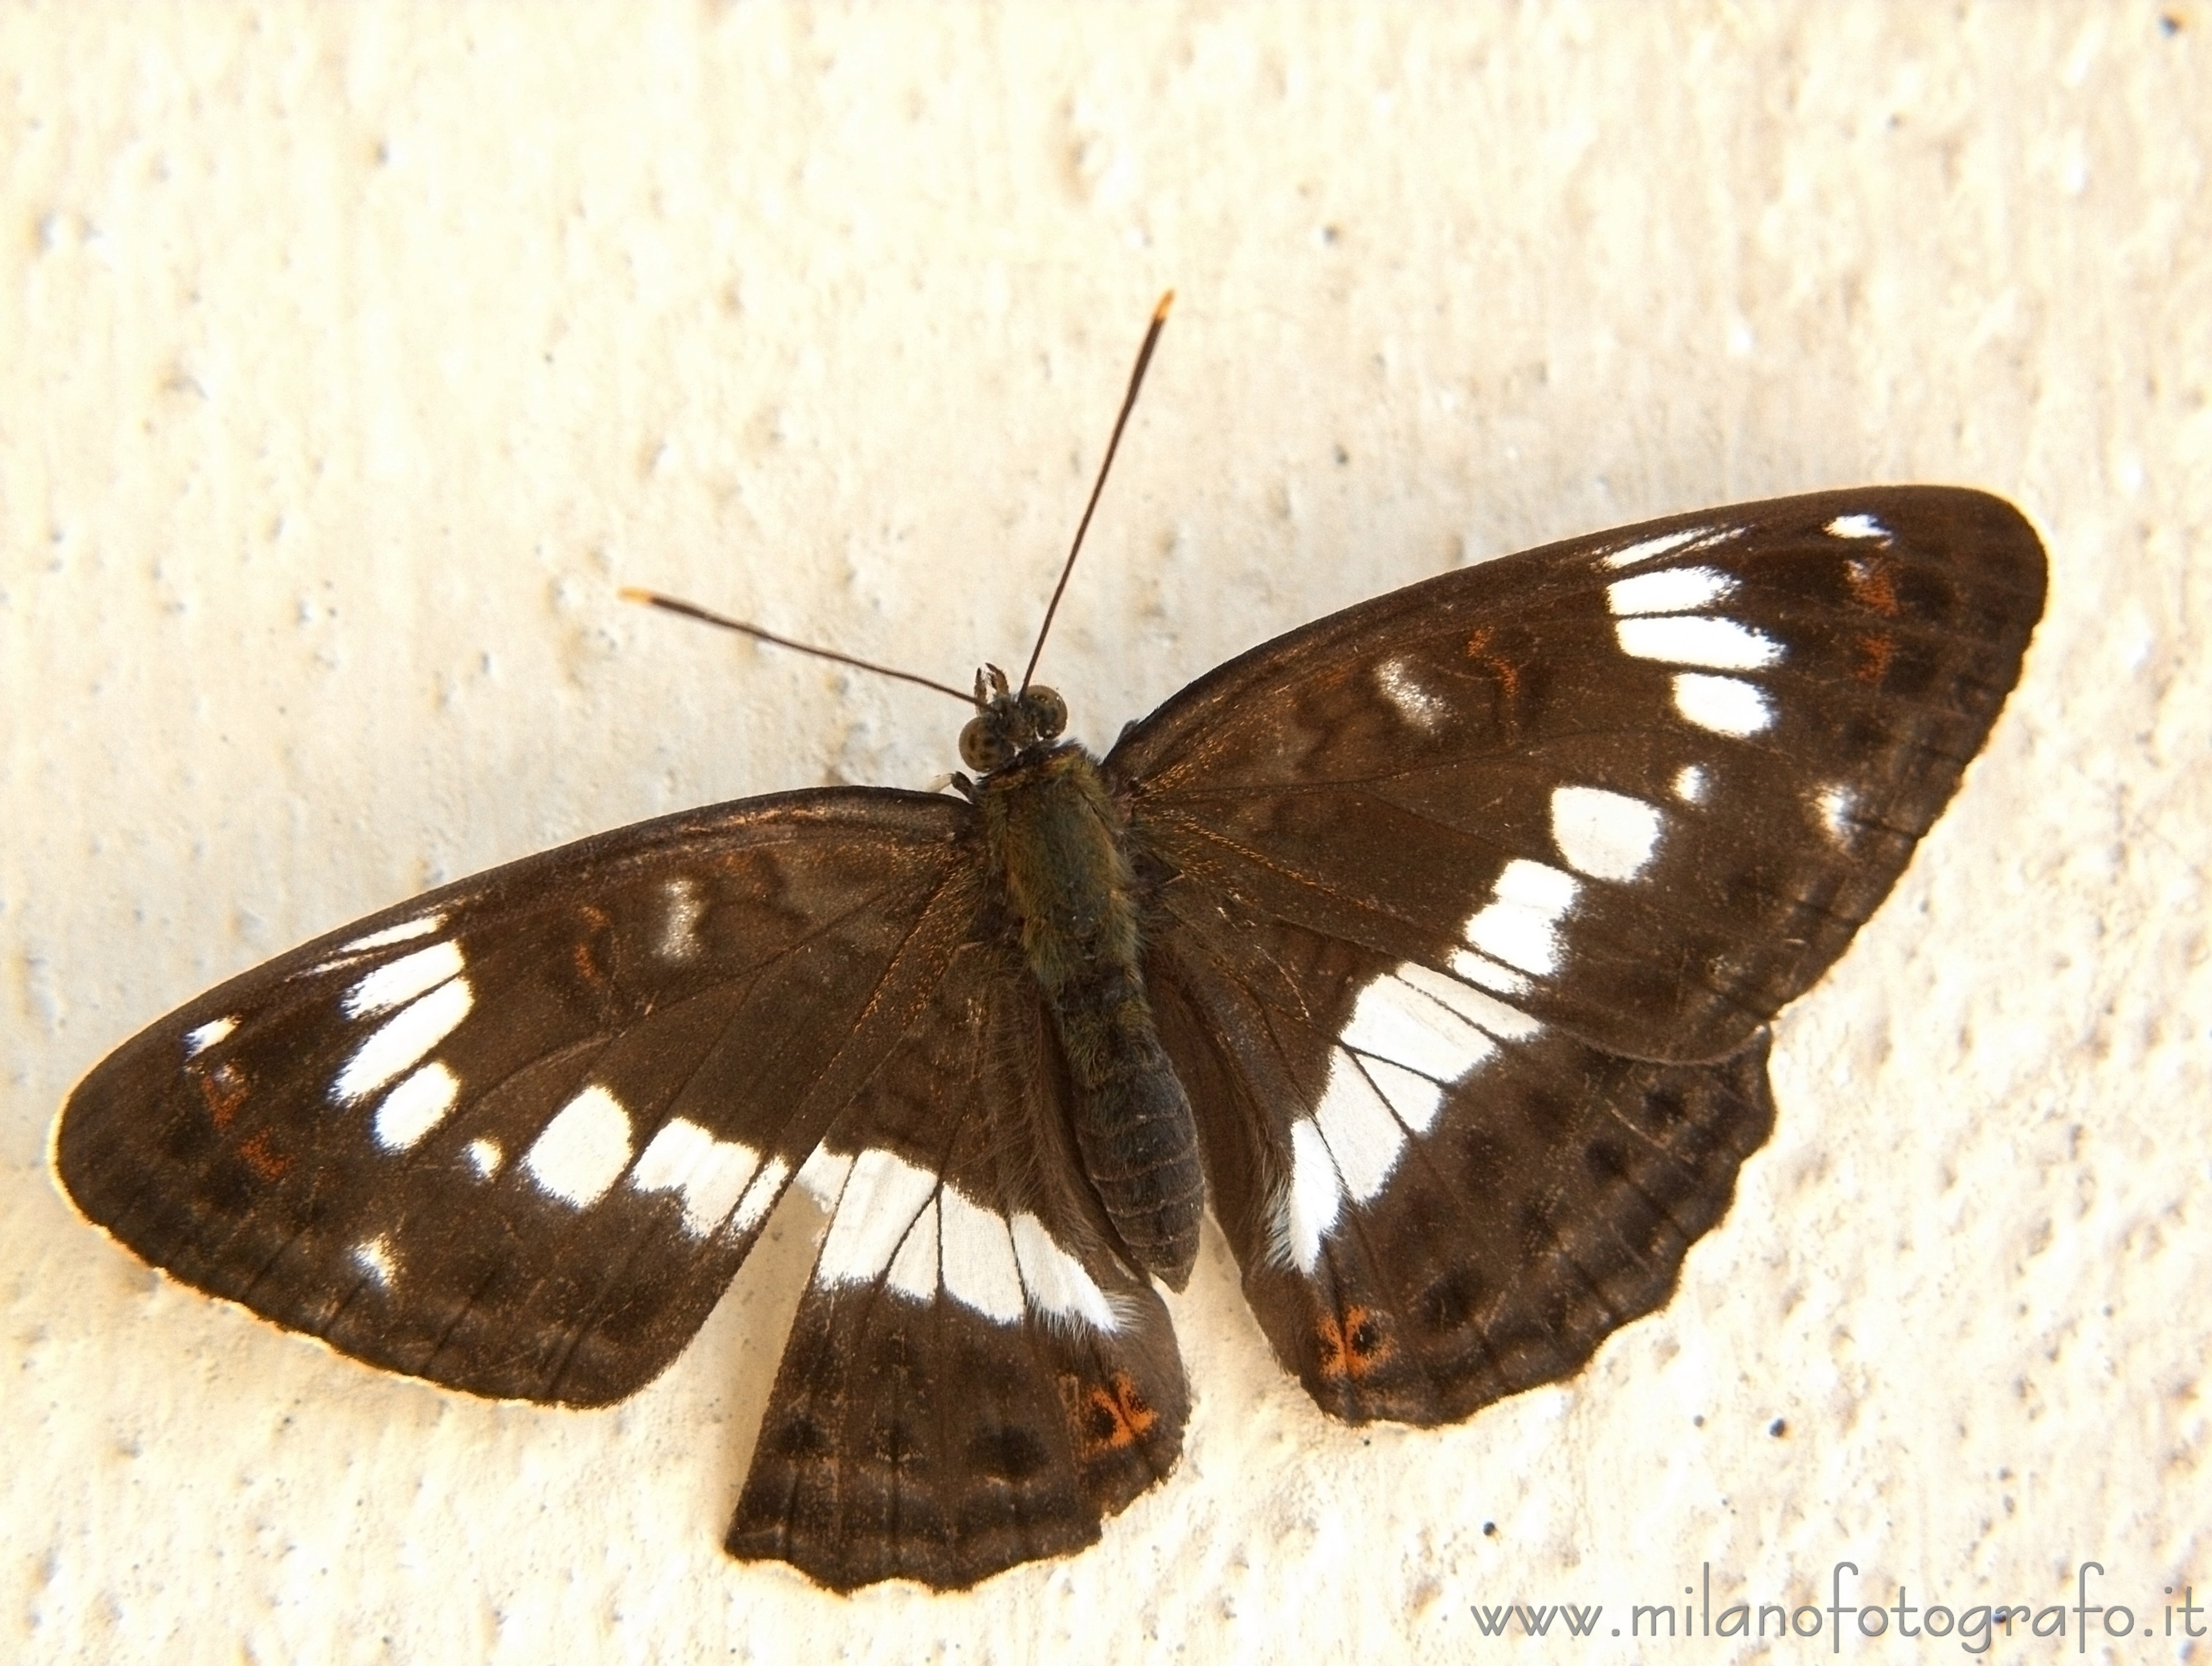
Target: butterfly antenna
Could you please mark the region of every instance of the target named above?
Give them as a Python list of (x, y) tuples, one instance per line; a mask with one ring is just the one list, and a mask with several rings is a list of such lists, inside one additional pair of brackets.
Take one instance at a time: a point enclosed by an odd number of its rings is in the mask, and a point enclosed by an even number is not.
[(642, 588), (625, 587), (619, 592), (622, 599), (651, 606), (738, 633), (780, 648), (944, 693), (970, 707), (978, 703), (972, 695), (923, 676), (872, 662), (833, 650), (793, 641), (753, 624), (720, 615), (689, 602)]
[(1159, 300), (1141, 345), (1097, 478), (1053, 593), (1018, 689), (1024, 692), (1028, 689), (1100, 496), (1175, 295), (1170, 289)]

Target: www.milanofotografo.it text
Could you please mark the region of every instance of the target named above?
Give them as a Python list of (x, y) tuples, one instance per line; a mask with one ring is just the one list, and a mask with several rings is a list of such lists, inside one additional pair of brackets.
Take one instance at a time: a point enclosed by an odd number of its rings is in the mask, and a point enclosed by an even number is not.
[(1700, 1584), (1684, 1586), (1684, 1601), (1618, 1606), (1594, 1603), (1510, 1602), (1470, 1605), (1479, 1636), (1527, 1641), (1629, 1638), (1644, 1639), (1826, 1639), (1838, 1654), (1854, 1634), (1868, 1640), (1889, 1636), (1952, 1642), (1970, 1654), (1984, 1654), (1998, 1642), (2017, 1639), (2070, 1639), (2082, 1653), (2095, 1638), (2204, 1638), (2212, 1634), (2212, 1606), (2196, 1603), (2191, 1583), (2162, 1586), (2163, 1598), (2140, 1606), (2106, 1599), (2104, 1565), (2092, 1560), (2077, 1564), (2072, 1602), (1984, 1602), (1965, 1606), (1913, 1601), (1900, 1584), (1891, 1601), (1875, 1600), (1859, 1587), (1857, 1564), (1840, 1560), (1832, 1566), (1827, 1603), (1734, 1602), (1713, 1607), (1710, 1563), (1702, 1566)]

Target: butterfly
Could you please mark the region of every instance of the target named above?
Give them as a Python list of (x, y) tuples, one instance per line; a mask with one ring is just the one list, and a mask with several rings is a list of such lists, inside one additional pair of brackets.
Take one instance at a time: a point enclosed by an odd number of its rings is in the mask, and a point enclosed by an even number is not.
[(590, 1408), (636, 1393), (685, 1347), (793, 1183), (827, 1218), (725, 1545), (738, 1559), (781, 1559), (838, 1590), (896, 1578), (947, 1589), (1082, 1547), (1177, 1462), (1190, 1400), (1160, 1286), (1183, 1287), (1209, 1205), (1275, 1356), (1328, 1414), (1431, 1426), (1578, 1370), (1613, 1329), (1660, 1306), (1771, 1128), (1770, 1022), (1844, 950), (1956, 788), (2014, 683), (2045, 592), (2043, 549), (2018, 510), (1977, 490), (1893, 485), (1717, 508), (1558, 544), (1422, 581), (1291, 631), (1199, 678), (1096, 757), (1064, 738), (1065, 702), (1042, 685), (979, 673), (956, 793), (824, 787), (708, 806), (592, 836), (422, 895), (234, 978), (127, 1041), (78, 1085), (57, 1125), (56, 1170), (84, 1214), (169, 1274), (378, 1366), (478, 1395)]

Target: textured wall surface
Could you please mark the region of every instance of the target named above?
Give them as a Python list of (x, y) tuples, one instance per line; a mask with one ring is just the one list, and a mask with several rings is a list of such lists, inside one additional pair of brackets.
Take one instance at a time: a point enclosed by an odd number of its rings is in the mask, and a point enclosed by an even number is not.
[[(2171, 1657), (2166, 1590), (2212, 1586), (2206, 1399), (2212, 784), (2212, 9), (2160, 5), (1249, 7), (8, 5), (0, 14), (0, 997), (7, 1010), (0, 1123), (0, 1649), (43, 1661), (751, 1660), (957, 1661), (1474, 1657), (1480, 1604), (1601, 1604), (1601, 1658), (1632, 1603), (1829, 1602), (1938, 1604), (2071, 1603), (2086, 1560), (2091, 1598), (2135, 1610), (2125, 1658)], [(1332, 608), (1469, 560), (1680, 508), (1878, 479), (1969, 482), (2019, 502), (2049, 542), (2053, 597), (2020, 689), (1954, 806), (1849, 956), (1778, 1027), (1778, 1128), (1666, 1310), (1617, 1335), (1583, 1375), (1431, 1433), (1332, 1426), (1271, 1362), (1215, 1232), (1176, 1313), (1196, 1396), (1182, 1468), (1079, 1555), (946, 1597), (886, 1587), (844, 1600), (719, 1552), (819, 1217), (796, 1202), (678, 1365), (631, 1402), (594, 1414), (483, 1403), (367, 1370), (153, 1275), (76, 1218), (46, 1174), (48, 1127), (70, 1085), (126, 1035), (222, 976), (411, 891), (589, 831), (693, 804), (826, 781), (925, 785), (952, 766), (953, 706), (621, 606), (617, 586), (644, 583), (957, 681), (983, 656), (1018, 661), (1076, 517), (1145, 314), (1167, 285), (1181, 296), (1048, 662), (1094, 741), (1234, 651)], [(1844, 1654), (1943, 1657), (1959, 1642), (1862, 1642), (1846, 1613)], [(1732, 1659), (1753, 1647), (1702, 1635), (1647, 1657)]]

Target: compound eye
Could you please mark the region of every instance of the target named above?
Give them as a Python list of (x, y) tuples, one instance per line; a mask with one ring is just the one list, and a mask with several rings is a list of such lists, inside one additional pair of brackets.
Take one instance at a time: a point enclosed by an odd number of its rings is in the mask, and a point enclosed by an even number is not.
[(969, 769), (987, 774), (1001, 767), (1012, 759), (1013, 750), (990, 716), (980, 714), (965, 724), (959, 738), (959, 751), (963, 762)]
[(1066, 725), (1067, 713), (1065, 701), (1054, 690), (1041, 685), (1030, 685), (1021, 696), (1021, 703), (1039, 739), (1052, 739), (1060, 735)]

